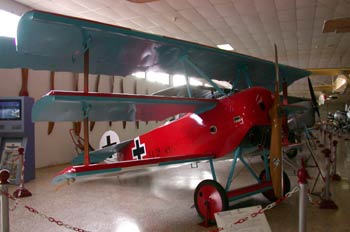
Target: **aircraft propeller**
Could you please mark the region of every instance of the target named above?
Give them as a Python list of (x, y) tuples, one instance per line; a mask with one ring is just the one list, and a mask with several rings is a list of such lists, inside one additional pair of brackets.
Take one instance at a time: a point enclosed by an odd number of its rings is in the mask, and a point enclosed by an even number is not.
[(314, 110), (317, 114), (320, 119), (320, 114), (318, 104), (315, 93), (314, 92), (312, 84), (310, 78), (308, 78), (308, 85), (311, 98), (312, 104)]
[(279, 92), (279, 71), (277, 51), (277, 47), (278, 46), (274, 45), (275, 53), (275, 69), (276, 75), (274, 97), (274, 102), (272, 107), (269, 112), (271, 119), (271, 132), (270, 155), (270, 169), (272, 184), (275, 196), (275, 197), (280, 198), (282, 194), (282, 140), (281, 136), (282, 130), (282, 120), (280, 112), (281, 110)]

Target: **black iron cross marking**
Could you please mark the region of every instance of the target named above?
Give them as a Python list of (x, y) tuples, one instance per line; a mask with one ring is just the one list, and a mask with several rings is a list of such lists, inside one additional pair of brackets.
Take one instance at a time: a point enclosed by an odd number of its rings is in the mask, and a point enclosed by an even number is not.
[(106, 145), (101, 148), (104, 148), (110, 146), (114, 144), (116, 144), (116, 142), (111, 143), (111, 138), (109, 135), (106, 137), (107, 143)]
[(134, 158), (137, 158), (137, 160), (141, 160), (143, 156), (145, 156), (146, 155), (145, 144), (141, 144), (140, 146), (140, 141), (139, 137), (135, 138), (134, 141), (135, 147), (132, 148), (132, 154)]

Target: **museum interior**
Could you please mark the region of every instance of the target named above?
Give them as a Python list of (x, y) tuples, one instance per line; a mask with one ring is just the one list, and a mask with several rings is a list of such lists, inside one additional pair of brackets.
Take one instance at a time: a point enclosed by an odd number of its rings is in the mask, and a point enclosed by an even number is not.
[(350, 231), (350, 92), (347, 87), (350, 82), (350, 0), (0, 0), (0, 232), (76, 231), (117, 232), (180, 232), (259, 231), (263, 232)]

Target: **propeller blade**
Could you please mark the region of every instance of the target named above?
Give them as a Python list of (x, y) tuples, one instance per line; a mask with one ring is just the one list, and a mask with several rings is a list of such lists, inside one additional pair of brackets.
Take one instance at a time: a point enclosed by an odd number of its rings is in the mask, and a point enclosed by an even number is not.
[(318, 104), (313, 88), (310, 78), (308, 78), (308, 85), (311, 97), (313, 108), (314, 110), (317, 114), (320, 119), (320, 114)]
[[(73, 87), (74, 91), (78, 91), (79, 87), (79, 74), (77, 73), (72, 73), (72, 77)], [(73, 122), (73, 126), (75, 134), (78, 135), (80, 134), (81, 130), (81, 122)]]
[(53, 131), (55, 123), (53, 122), (48, 122), (48, 127), (47, 134), (50, 135)]
[(90, 132), (93, 131), (93, 130), (95, 126), (95, 121), (90, 121), (90, 129), (89, 127)]
[[(54, 84), (55, 80), (54, 82), (55, 78), (55, 73), (56, 72), (52, 71), (50, 73), (50, 90), (54, 90), (55, 87), (54, 86), (55, 82)], [(55, 123), (53, 122), (48, 122), (48, 130), (47, 132), (49, 136), (52, 132), (54, 128)]]
[(276, 76), (274, 96), (274, 102), (272, 107), (269, 112), (271, 120), (271, 132), (270, 155), (270, 170), (272, 183), (274, 191), (275, 197), (280, 198), (282, 195), (282, 147), (281, 143), (282, 141), (281, 137), (282, 121), (280, 114), (280, 108), (279, 85), (279, 70), (277, 52), (277, 48), (275, 44), (275, 60), (276, 60), (275, 64)]
[(28, 88), (28, 84), (29, 70), (28, 68), (22, 68), (21, 71), (22, 80), (22, 84), (19, 94), (19, 96), (29, 96)]
[(77, 136), (79, 136), (81, 132), (81, 122), (73, 122), (73, 126), (74, 132)]

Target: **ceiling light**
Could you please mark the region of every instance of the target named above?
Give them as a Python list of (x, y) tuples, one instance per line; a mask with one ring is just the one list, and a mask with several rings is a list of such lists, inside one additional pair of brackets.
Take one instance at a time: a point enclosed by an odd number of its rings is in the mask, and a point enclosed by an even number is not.
[(222, 45), (217, 45), (217, 47), (224, 50), (232, 51), (235, 49), (229, 44), (220, 44)]
[(335, 86), (333, 86), (333, 92), (338, 92), (342, 93), (346, 90), (347, 86), (347, 77), (345, 75), (341, 74), (339, 75), (338, 75), (335, 81)]

